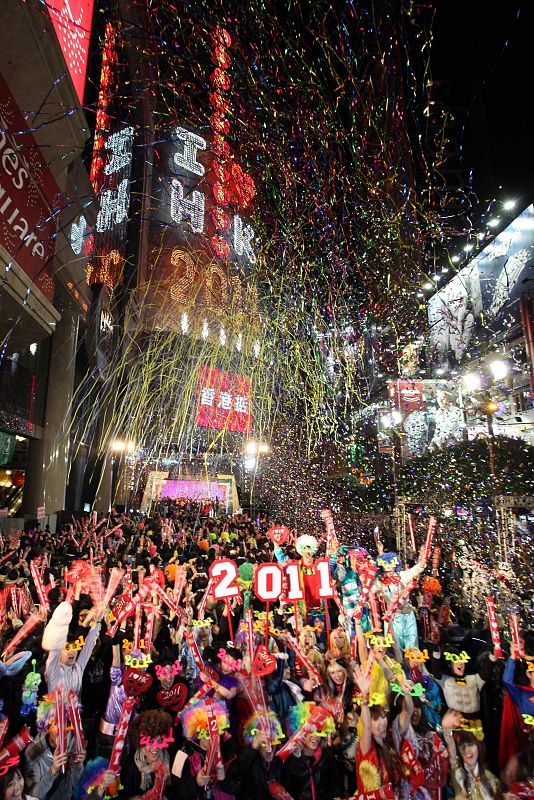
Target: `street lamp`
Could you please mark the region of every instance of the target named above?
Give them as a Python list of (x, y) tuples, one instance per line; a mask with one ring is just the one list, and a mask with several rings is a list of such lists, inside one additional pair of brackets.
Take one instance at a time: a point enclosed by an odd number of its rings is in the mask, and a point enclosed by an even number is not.
[(501, 381), (505, 379), (509, 373), (510, 369), (509, 364), (505, 361), (500, 359), (496, 359), (489, 363), (489, 368), (492, 374), (495, 381)]
[(246, 455), (244, 459), (244, 462), (245, 470), (250, 471), (254, 470), (255, 466), (256, 466), (257, 460), (255, 455), (249, 456), (251, 455)]
[(111, 450), (118, 453), (127, 452), (131, 455), (135, 450), (135, 444), (132, 440), (123, 441), (125, 440), (116, 439), (111, 442)]
[(255, 456), (261, 454), (265, 454), (269, 452), (269, 447), (267, 443), (261, 442), (257, 442), (253, 440), (249, 440), (245, 445), (245, 454), (249, 456)]
[(254, 494), (254, 485), (256, 476), (258, 469), (260, 455), (264, 455), (268, 453), (270, 449), (268, 444), (264, 442), (258, 442), (254, 440), (250, 440), (245, 443), (244, 450), (244, 460), (245, 480), (247, 473), (252, 473), (252, 477), (250, 485), (250, 497), (249, 504), (251, 508), (253, 518), (254, 516), (253, 500)]
[(462, 377), (463, 382), (467, 391), (470, 392), (474, 392), (481, 388), (481, 376), (475, 372), (471, 372), (473, 373), (468, 373)]

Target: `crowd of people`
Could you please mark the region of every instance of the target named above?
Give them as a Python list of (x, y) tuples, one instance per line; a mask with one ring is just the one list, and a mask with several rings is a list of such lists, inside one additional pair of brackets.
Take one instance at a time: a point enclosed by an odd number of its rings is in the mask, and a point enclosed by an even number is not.
[[(89, 798), (209, 800), (330, 800), (353, 797), (475, 800), (534, 798), (534, 635), (524, 614), (509, 619), (476, 614), (448, 591), (447, 572), (425, 548), (407, 564), (378, 535), (366, 542), (352, 540), (350, 531), (339, 537), (318, 520), (316, 535), (300, 534), (281, 525), (185, 500), (154, 509), (149, 515), (75, 519), (55, 534), (38, 528), (2, 537), (0, 565), (0, 800)], [(261, 566), (280, 564), (281, 590), (272, 598), (277, 566), (258, 585)]]

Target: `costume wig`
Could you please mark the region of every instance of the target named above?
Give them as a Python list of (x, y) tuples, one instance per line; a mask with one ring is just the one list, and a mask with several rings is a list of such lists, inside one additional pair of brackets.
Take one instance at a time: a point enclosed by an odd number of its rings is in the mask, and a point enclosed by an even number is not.
[(347, 550), (347, 556), (351, 556), (362, 560), (364, 559), (368, 559), (369, 555), (368, 551), (364, 548), (360, 546), (349, 546)]
[(36, 725), (39, 732), (47, 732), (50, 725), (54, 720), (56, 711), (55, 706), (55, 698), (53, 694), (45, 695), (39, 703), (37, 707), (36, 720)]
[[(180, 719), (185, 737), (188, 739), (205, 738), (209, 738), (208, 725), (208, 716), (206, 703), (201, 699), (187, 705), (180, 714)], [(219, 734), (223, 733), (229, 726), (229, 718), (226, 706), (223, 702), (215, 701), (213, 704), (213, 709), (217, 722), (217, 726)]]
[(276, 714), (272, 711), (268, 711), (266, 714), (258, 713), (253, 714), (247, 721), (244, 727), (243, 736), (245, 744), (250, 747), (257, 733), (264, 732), (268, 734), (271, 745), (275, 746), (279, 744), (284, 736), (280, 723)]
[(146, 710), (137, 715), (133, 722), (131, 732), (132, 741), (136, 747), (140, 746), (141, 737), (146, 736), (152, 739), (168, 734), (169, 730), (173, 727), (173, 719), (171, 715), (161, 709), (154, 709), (152, 710)]
[[(335, 660), (342, 658), (350, 661), (351, 655), (351, 647), (350, 642), (345, 630), (339, 626), (331, 631), (330, 640), (330, 649), (332, 656)], [(334, 632), (338, 636), (342, 634), (342, 644), (340, 645), (334, 644), (333, 637)]]
[(313, 554), (317, 551), (318, 547), (318, 543), (315, 537), (307, 534), (303, 534), (296, 539), (295, 546), (296, 551), (301, 555), (304, 553), (308, 553)]
[[(286, 722), (288, 735), (291, 736), (303, 727), (308, 721), (313, 711), (318, 705), (313, 702), (302, 702), (291, 707), (288, 714)], [(315, 729), (315, 733), (321, 736), (326, 736), (331, 733), (335, 733), (335, 723), (332, 716), (328, 716), (325, 721), (320, 727)]]
[(310, 626), (305, 626), (300, 629), (299, 634), (299, 645), (304, 648), (304, 634), (306, 633), (310, 635), (312, 640), (312, 647), (317, 647), (316, 629)]
[(102, 757), (98, 757), (87, 762), (81, 777), (75, 788), (74, 795), (74, 800), (87, 800), (91, 795), (94, 790), (101, 782), (105, 773), (108, 768), (109, 760)]

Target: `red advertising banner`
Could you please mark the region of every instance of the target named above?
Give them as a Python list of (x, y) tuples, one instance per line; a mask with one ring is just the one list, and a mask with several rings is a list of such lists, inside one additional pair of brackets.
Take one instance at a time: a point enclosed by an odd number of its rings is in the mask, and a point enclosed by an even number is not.
[(28, 130), (28, 125), (6, 83), (0, 74), (0, 243), (10, 256), (34, 283), (49, 301), (53, 298), (53, 283), (52, 262), (56, 224), (52, 216), (52, 209), (59, 195), (59, 189), (52, 174), (45, 164), (33, 135)]
[(198, 407), (196, 421), (197, 426), (240, 432), (250, 433), (252, 429), (253, 416), (252, 411), (252, 388), (250, 379), (236, 374), (201, 365), (197, 383), (197, 397)]
[(423, 406), (423, 386), (422, 382), (406, 381), (393, 381), (388, 384), (388, 394), (391, 405), (405, 417), (409, 415), (412, 411), (420, 410)]
[(94, 0), (55, 0), (47, 5), (69, 73), (80, 102), (83, 103), (84, 92), (91, 28)]

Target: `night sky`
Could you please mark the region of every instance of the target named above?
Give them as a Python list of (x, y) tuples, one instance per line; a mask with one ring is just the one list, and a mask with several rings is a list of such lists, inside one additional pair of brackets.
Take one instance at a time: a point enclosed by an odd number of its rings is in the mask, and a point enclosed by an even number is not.
[(534, 168), (534, 111), (532, 107), (532, 64), (534, 20), (534, 3), (509, 0), (448, 0), (434, 4), (436, 11), (434, 34), (432, 73), (434, 79), (449, 82), (443, 87), (444, 103), (457, 110), (458, 122), (452, 133), (455, 141), (462, 149), (461, 164), (467, 180), (472, 174), (472, 184), (481, 203), (496, 196), (501, 199), (512, 195), (522, 207), (532, 200)]

